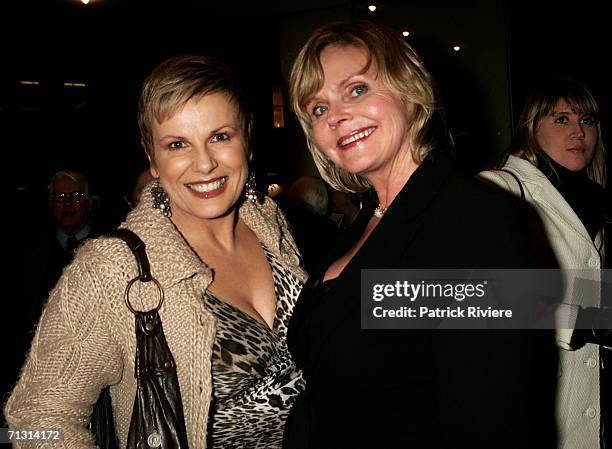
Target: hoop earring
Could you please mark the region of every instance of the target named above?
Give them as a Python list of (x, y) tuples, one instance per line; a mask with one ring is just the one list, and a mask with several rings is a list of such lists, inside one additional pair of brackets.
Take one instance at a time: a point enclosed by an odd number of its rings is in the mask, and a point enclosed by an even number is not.
[(247, 183), (246, 181), (245, 186), (245, 198), (249, 201), (254, 204), (257, 202), (258, 198), (257, 199), (256, 181), (254, 172), (249, 172)]
[(172, 215), (169, 199), (165, 191), (158, 180), (151, 188), (150, 191), (153, 197), (153, 203), (152, 207), (160, 211), (164, 217), (170, 218)]

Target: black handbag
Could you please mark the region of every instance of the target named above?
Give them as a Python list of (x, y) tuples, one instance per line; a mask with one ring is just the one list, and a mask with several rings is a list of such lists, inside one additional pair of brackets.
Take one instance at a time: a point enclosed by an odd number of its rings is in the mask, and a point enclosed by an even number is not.
[(119, 445), (115, 428), (111, 397), (109, 387), (107, 387), (102, 390), (98, 399), (94, 406), (90, 421), (89, 428), (95, 438), (96, 445), (101, 449), (118, 449)]
[[(118, 229), (104, 235), (124, 240), (134, 255), (138, 265), (139, 275), (128, 283), (124, 297), (127, 308), (135, 315), (136, 348), (135, 361), (135, 375), (137, 382), (137, 388), (127, 440), (127, 449), (145, 449), (150, 448), (173, 449), (188, 449), (188, 443), (181, 398), (175, 362), (167, 343), (158, 311), (162, 306), (164, 299), (163, 289), (156, 279), (152, 278), (144, 243), (136, 234), (127, 229)], [(114, 423), (109, 387), (105, 387), (94, 407), (90, 424), (90, 428), (100, 449), (117, 449), (119, 445)], [(130, 305), (129, 292), (135, 281), (146, 282), (154, 282), (159, 291), (159, 303), (154, 309), (144, 312), (137, 311)]]

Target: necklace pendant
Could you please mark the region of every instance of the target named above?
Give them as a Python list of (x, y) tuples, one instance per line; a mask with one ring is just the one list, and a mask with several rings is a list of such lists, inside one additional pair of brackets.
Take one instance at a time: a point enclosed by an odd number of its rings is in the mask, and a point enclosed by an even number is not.
[(384, 215), (387, 210), (387, 208), (383, 208), (379, 206), (377, 206), (374, 212), (374, 215), (375, 217), (380, 219)]

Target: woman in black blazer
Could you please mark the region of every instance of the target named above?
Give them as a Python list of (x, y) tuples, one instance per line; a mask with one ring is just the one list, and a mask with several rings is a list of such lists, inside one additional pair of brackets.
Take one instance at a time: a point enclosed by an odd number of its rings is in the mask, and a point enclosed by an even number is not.
[(290, 81), (292, 104), (306, 134), (311, 152), (323, 178), (336, 190), (364, 193), (364, 205), (357, 219), (319, 265), (304, 288), (294, 312), (288, 336), (291, 351), (307, 381), (307, 388), (295, 405), (285, 429), (285, 449), (310, 448), (542, 448), (554, 446), (553, 398), (556, 373), (552, 336), (545, 332), (406, 330), (361, 330), (361, 269), (411, 268), (432, 269), (529, 268), (533, 259), (510, 200), (457, 172), (451, 153), (452, 139), (440, 118), (431, 78), (412, 48), (392, 31), (368, 22), (330, 24), (314, 32), (296, 59)]

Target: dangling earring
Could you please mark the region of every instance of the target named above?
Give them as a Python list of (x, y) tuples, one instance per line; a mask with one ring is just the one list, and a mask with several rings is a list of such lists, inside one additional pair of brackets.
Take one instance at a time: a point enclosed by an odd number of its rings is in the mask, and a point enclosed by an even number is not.
[(164, 216), (168, 218), (172, 216), (172, 213), (170, 205), (169, 199), (166, 193), (158, 180), (151, 188), (150, 191), (153, 197), (153, 208), (158, 209)]
[(251, 171), (249, 174), (247, 182), (245, 184), (245, 198), (254, 204), (257, 202), (257, 196), (256, 185), (255, 174)]

